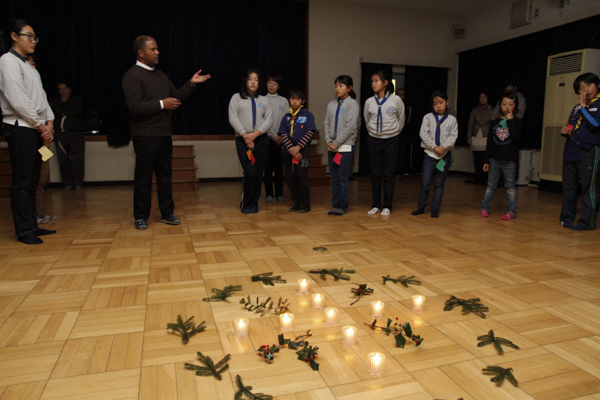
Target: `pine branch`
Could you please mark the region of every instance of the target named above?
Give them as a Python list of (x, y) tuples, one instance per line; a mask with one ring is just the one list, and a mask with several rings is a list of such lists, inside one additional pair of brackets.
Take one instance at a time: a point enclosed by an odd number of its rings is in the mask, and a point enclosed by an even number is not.
[(272, 276), (274, 272), (266, 272), (268, 273), (264, 273), (252, 276), (251, 279), (254, 283), (260, 281), (267, 285), (274, 286), (274, 283), (286, 283), (287, 281), (283, 279), (281, 279), (281, 276)]
[(235, 394), (234, 400), (243, 400), (244, 398), (248, 400), (272, 400), (274, 396), (267, 395), (262, 393), (258, 393), (254, 394), (251, 391), (253, 386), (244, 386), (240, 376), (238, 374), (235, 379), (237, 385), (239, 389)]
[(170, 329), (175, 332), (179, 332), (181, 336), (182, 344), (187, 344), (190, 337), (195, 335), (196, 333), (204, 331), (206, 329), (205, 325), (204, 327), (205, 321), (196, 326), (192, 321), (195, 317), (193, 316), (184, 322), (179, 314), (177, 318), (177, 323), (167, 323), (167, 329)]
[(490, 330), (487, 335), (480, 336), (476, 339), (479, 340), (478, 347), (482, 347), (491, 344), (493, 344), (499, 354), (503, 354), (504, 351), (501, 345), (505, 345), (518, 350), (520, 348), (514, 344), (510, 341), (506, 339), (495, 337), (493, 330)]
[(479, 298), (465, 299), (459, 299), (454, 296), (450, 296), (452, 297), (445, 302), (444, 311), (448, 311), (452, 310), (456, 306), (462, 306), (462, 310), (463, 314), (470, 312), (474, 313), (482, 318), (486, 318), (484, 311), (489, 311), (489, 308), (485, 306), (481, 303)]
[(198, 366), (193, 364), (185, 363), (184, 368), (190, 370), (195, 370), (196, 375), (201, 376), (213, 376), (220, 381), (222, 378), (221, 374), (229, 368), (227, 362), (230, 358), (230, 354), (226, 355), (222, 360), (215, 364), (209, 356), (205, 356), (200, 352), (198, 352), (197, 355), (200, 360), (206, 365), (206, 367)]
[(221, 301), (225, 301), (227, 298), (232, 296), (234, 292), (241, 290), (241, 285), (230, 285), (225, 287), (225, 288), (221, 290), (214, 288), (211, 291), (215, 294), (209, 298), (203, 298), (203, 301), (212, 302)]
[(322, 280), (326, 280), (326, 275), (330, 275), (333, 276), (335, 281), (341, 280), (339, 279), (350, 281), (350, 276), (346, 274), (354, 274), (356, 271), (352, 269), (344, 270), (344, 267), (339, 269), (319, 269), (309, 270), (309, 273), (319, 274)]
[(490, 375), (497, 375), (490, 380), (500, 386), (506, 378), (510, 382), (515, 386), (518, 386), (518, 382), (514, 376), (512, 372), (512, 368), (507, 368), (507, 369), (497, 366), (487, 366), (486, 368), (482, 369), (482, 373)]
[(372, 324), (363, 323), (367, 326), (374, 330), (380, 330), (384, 332), (388, 335), (393, 334), (396, 342), (396, 345), (401, 348), (404, 348), (406, 342), (406, 338), (404, 337), (403, 333), (414, 342), (417, 347), (422, 343), (424, 339), (419, 335), (414, 335), (411, 328), (410, 323), (407, 322), (401, 325), (397, 322), (395, 322), (391, 319), (388, 318), (387, 324), (385, 327), (381, 326), (377, 326), (377, 319), (374, 320)]
[(358, 299), (351, 303), (350, 306), (351, 306), (357, 302), (364, 296), (370, 294), (374, 293), (374, 289), (367, 287), (367, 284), (354, 284), (358, 286), (358, 288), (351, 288), (351, 292), (358, 296)]
[(246, 299), (242, 298), (240, 301), (248, 311), (262, 314), (261, 317), (271, 310), (273, 310), (275, 315), (279, 315), (286, 312), (290, 311), (287, 303), (287, 299), (282, 302), (282, 298), (279, 298), (276, 308), (272, 298), (268, 297), (266, 301), (261, 303), (258, 297), (256, 299), (256, 304), (253, 304), (249, 295)]
[(382, 276), (383, 280), (383, 284), (385, 285), (387, 281), (390, 281), (396, 283), (394, 284), (400, 283), (407, 288), (409, 284), (417, 285), (421, 285), (421, 282), (415, 279), (411, 279), (415, 277), (416, 276), (405, 277), (405, 275), (403, 275), (395, 279), (392, 278), (391, 279), (389, 273), (386, 277)]

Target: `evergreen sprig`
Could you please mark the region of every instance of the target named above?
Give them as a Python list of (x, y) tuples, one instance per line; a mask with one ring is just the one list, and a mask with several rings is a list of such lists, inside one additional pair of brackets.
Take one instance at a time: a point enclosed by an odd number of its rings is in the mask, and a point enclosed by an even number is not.
[(282, 313), (290, 311), (287, 303), (287, 299), (282, 302), (282, 298), (279, 298), (276, 308), (271, 297), (268, 297), (266, 301), (261, 303), (258, 297), (256, 299), (256, 304), (252, 303), (250, 296), (240, 299), (240, 304), (243, 304), (246, 309), (251, 312), (260, 313), (261, 317), (271, 310), (273, 310), (275, 315), (279, 315)]
[(481, 303), (479, 298), (466, 299), (459, 299), (452, 295), (450, 296), (452, 297), (445, 302), (444, 311), (448, 311), (452, 310), (456, 306), (462, 306), (462, 310), (463, 314), (467, 313), (472, 312), (481, 317), (482, 318), (486, 318), (485, 312), (489, 311), (489, 308), (485, 306)]
[(311, 336), (309, 329), (306, 334), (298, 336), (293, 340), (285, 339), (283, 334), (278, 335), (279, 345), (283, 348), (287, 348), (295, 350), (302, 348), (295, 353), (298, 355), (298, 360), (304, 361), (310, 364), (311, 368), (315, 371), (318, 371), (319, 365), (315, 360), (317, 355), (318, 347), (309, 346), (309, 342), (304, 339)]
[(252, 276), (251, 279), (254, 283), (260, 281), (267, 285), (274, 286), (274, 283), (285, 283), (288, 281), (284, 279), (281, 279), (281, 276), (272, 276), (274, 272), (266, 272), (268, 273), (264, 273)]
[(198, 352), (197, 355), (200, 360), (206, 365), (206, 367), (198, 366), (193, 364), (185, 363), (184, 368), (190, 370), (195, 370), (196, 375), (201, 376), (213, 376), (220, 381), (222, 378), (221, 374), (229, 368), (229, 366), (227, 363), (230, 358), (230, 354), (226, 355), (222, 360), (215, 364), (209, 356), (205, 356), (200, 352)]
[(422, 284), (421, 283), (421, 282), (417, 280), (411, 278), (415, 278), (415, 276), (405, 277), (405, 275), (403, 275), (395, 279), (390, 277), (389, 273), (387, 276), (382, 276), (383, 280), (383, 284), (385, 285), (387, 281), (390, 281), (395, 283), (395, 284), (399, 283), (403, 285), (404, 287), (408, 287), (409, 284), (418, 285)]
[(326, 280), (326, 275), (330, 275), (333, 276), (335, 281), (341, 280), (345, 280), (350, 281), (350, 276), (346, 274), (353, 274), (357, 271), (350, 269), (344, 270), (344, 268), (337, 269), (319, 269), (309, 270), (309, 273), (319, 274), (322, 280)]
[(518, 350), (520, 348), (510, 341), (506, 339), (495, 337), (493, 330), (490, 330), (487, 335), (478, 336), (477, 340), (479, 340), (478, 347), (482, 347), (491, 344), (493, 344), (495, 348), (499, 354), (503, 354), (504, 351), (501, 345), (505, 345)]
[(351, 288), (351, 292), (358, 296), (358, 299), (351, 303), (350, 306), (351, 306), (357, 302), (364, 296), (370, 294), (374, 293), (374, 289), (367, 287), (367, 284), (354, 284), (358, 286), (358, 288)]
[(235, 394), (234, 400), (244, 400), (242, 399), (251, 400), (272, 400), (273, 396), (268, 395), (261, 393), (257, 393), (255, 394), (251, 392), (253, 386), (244, 386), (240, 376), (238, 374), (235, 379), (238, 390)]
[(211, 302), (224, 301), (228, 298), (232, 296), (234, 292), (241, 290), (241, 285), (229, 285), (221, 290), (214, 288), (210, 290), (215, 294), (209, 298), (203, 298), (203, 301)]
[(396, 342), (396, 345), (403, 349), (406, 343), (406, 339), (403, 334), (403, 333), (414, 342), (417, 347), (422, 343), (424, 339), (419, 335), (414, 335), (411, 328), (410, 323), (407, 322), (401, 325), (397, 322), (395, 322), (391, 319), (388, 318), (387, 325), (384, 327), (376, 325), (377, 319), (374, 320), (372, 324), (363, 323), (368, 326), (374, 330), (380, 330), (384, 332), (388, 335), (393, 334)]
[(179, 332), (183, 344), (187, 344), (189, 342), (189, 338), (197, 333), (205, 330), (205, 320), (197, 326), (192, 322), (195, 316), (193, 316), (184, 322), (179, 314), (177, 318), (177, 323), (167, 323), (167, 329), (170, 329), (175, 332)]
[(497, 375), (490, 380), (498, 385), (498, 386), (502, 384), (506, 378), (510, 382), (515, 386), (518, 386), (518, 382), (514, 376), (511, 368), (504, 368), (497, 366), (488, 366), (482, 370), (483, 373), (489, 375)]

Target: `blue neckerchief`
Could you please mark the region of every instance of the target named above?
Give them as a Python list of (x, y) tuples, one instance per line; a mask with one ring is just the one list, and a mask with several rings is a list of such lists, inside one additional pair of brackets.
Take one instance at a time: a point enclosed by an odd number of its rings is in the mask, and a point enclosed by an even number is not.
[(250, 94), (249, 94), (251, 99), (252, 105), (252, 112), (253, 130), (255, 129), (256, 119), (256, 107), (255, 96)]
[(438, 115), (435, 111), (434, 114), (436, 121), (435, 142), (436, 146), (440, 146), (440, 139), (441, 131), (440, 127), (443, 122), (447, 119), (448, 115), (447, 111), (442, 118), (440, 119), (442, 120), (438, 119)]
[[(378, 106), (377, 127), (376, 132), (382, 132), (383, 126), (383, 119), (381, 109), (382, 105), (386, 102), (389, 97), (389, 93), (386, 92), (386, 96), (380, 101), (376, 94), (374, 97), (378, 105)], [(381, 125), (381, 130), (380, 127), (380, 123)]]
[(336, 139), (337, 137), (338, 118), (341, 105), (345, 99), (349, 97), (348, 95), (347, 97), (343, 99), (339, 99), (338, 97), (338, 103), (336, 113), (335, 122), (335, 126), (334, 130), (333, 139)]

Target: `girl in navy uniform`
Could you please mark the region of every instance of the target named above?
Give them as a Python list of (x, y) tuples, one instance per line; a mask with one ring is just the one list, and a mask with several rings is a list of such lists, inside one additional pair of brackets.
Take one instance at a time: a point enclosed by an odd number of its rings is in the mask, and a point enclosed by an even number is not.
[(266, 134), (272, 123), (272, 112), (268, 101), (265, 97), (258, 94), (260, 79), (259, 70), (249, 68), (244, 79), (244, 84), (239, 92), (233, 95), (229, 104), (229, 121), (236, 134), (235, 140), (239, 159), (244, 171), (243, 183), (242, 200), (240, 207), (242, 213), (258, 213), (258, 206), (264, 169), (268, 153), (269, 140)]
[(308, 176), (310, 156), (310, 144), (313, 136), (316, 130), (313, 114), (304, 108), (305, 96), (302, 91), (292, 90), (289, 96), (290, 109), (281, 122), (278, 133), (280, 135), (282, 144), (282, 157), (286, 174), (286, 178), (294, 204), (288, 211), (304, 213), (311, 211), (310, 200), (310, 188), (308, 180)]
[(455, 117), (449, 114), (447, 109), (449, 102), (448, 97), (445, 92), (437, 90), (433, 93), (431, 103), (434, 111), (424, 116), (420, 132), (421, 146), (424, 150), (424, 155), (422, 167), (422, 181), (418, 203), (418, 209), (412, 212), (412, 216), (423, 214), (428, 198), (431, 185), (435, 178), (435, 188), (431, 208), (431, 218), (438, 218), (444, 189), (445, 180), (451, 164), (451, 155), (450, 150), (455, 144), (458, 134), (458, 125)]
[(348, 192), (351, 160), (354, 152), (358, 129), (359, 108), (353, 88), (353, 79), (347, 75), (343, 75), (336, 78), (335, 83), (335, 92), (338, 100), (331, 101), (328, 106), (324, 124), (324, 132), (328, 150), (329, 169), (331, 178), (331, 184), (333, 208), (327, 215), (344, 215), (348, 206)]
[[(600, 78), (592, 73), (585, 73), (575, 79), (573, 87), (579, 98), (579, 103), (574, 108), (569, 118), (568, 123), (561, 131), (562, 135), (567, 137), (563, 157), (563, 178), (562, 182), (563, 194), (563, 205), (561, 211), (560, 220), (563, 226), (577, 231), (595, 229), (595, 218), (597, 201), (596, 194), (596, 186), (600, 155), (600, 109), (599, 92)], [(577, 207), (577, 187), (581, 180), (582, 194), (582, 212), (579, 221), (574, 225)]]

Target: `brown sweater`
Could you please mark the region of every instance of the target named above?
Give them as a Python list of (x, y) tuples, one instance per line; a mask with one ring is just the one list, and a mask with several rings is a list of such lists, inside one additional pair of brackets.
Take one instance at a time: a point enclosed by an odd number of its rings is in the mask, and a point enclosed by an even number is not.
[(122, 86), (127, 106), (131, 114), (130, 128), (133, 136), (171, 136), (171, 120), (172, 110), (161, 109), (160, 101), (168, 97), (174, 97), (184, 101), (196, 88), (188, 81), (178, 90), (162, 71), (155, 69), (151, 71), (134, 64), (126, 73), (122, 81)]

